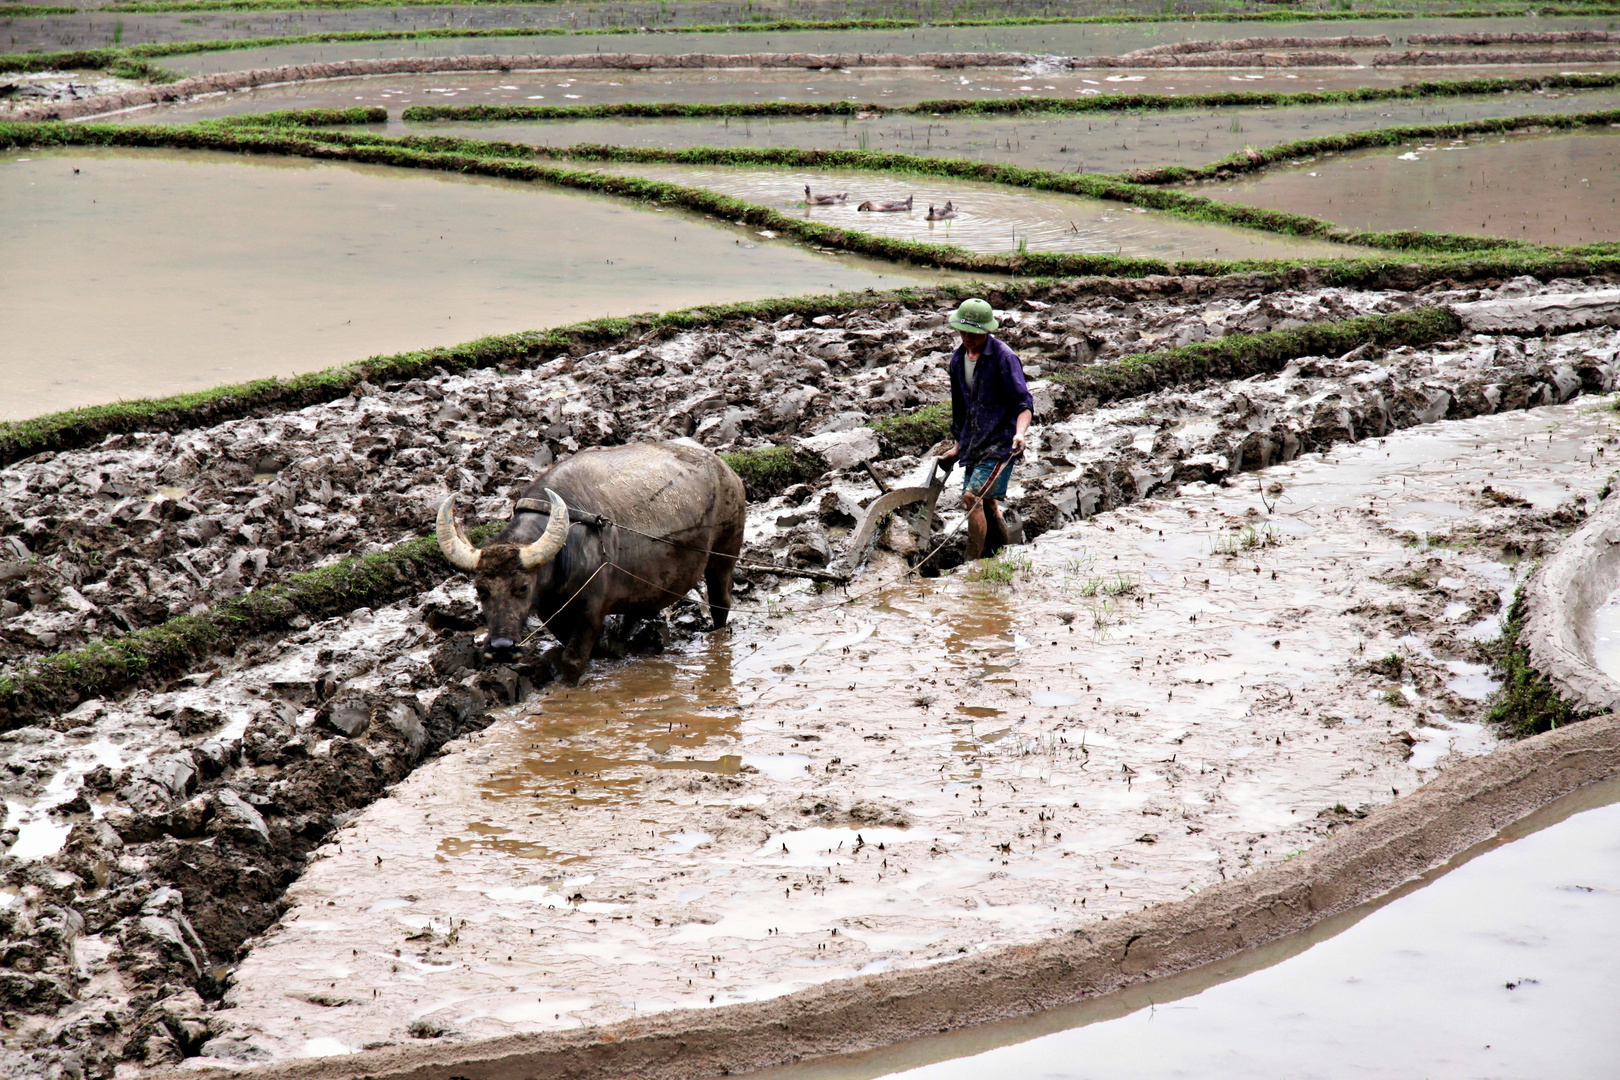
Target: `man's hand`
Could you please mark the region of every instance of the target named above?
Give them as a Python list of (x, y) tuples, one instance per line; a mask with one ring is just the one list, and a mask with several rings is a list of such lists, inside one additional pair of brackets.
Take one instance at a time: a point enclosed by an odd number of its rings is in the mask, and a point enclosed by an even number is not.
[(943, 459), (953, 458), (957, 456), (958, 452), (958, 445), (956, 441), (952, 441), (944, 445), (937, 456)]
[(1032, 420), (1032, 412), (1026, 409), (1019, 414), (1015, 423), (1015, 432), (1011, 445), (1012, 455), (1017, 456), (1024, 454), (1026, 446), (1026, 434)]

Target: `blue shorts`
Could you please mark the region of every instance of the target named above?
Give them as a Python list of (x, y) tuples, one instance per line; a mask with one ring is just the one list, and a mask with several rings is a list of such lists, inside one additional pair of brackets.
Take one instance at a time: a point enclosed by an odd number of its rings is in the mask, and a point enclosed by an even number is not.
[[(1009, 459), (1005, 464), (995, 461), (981, 462), (966, 471), (963, 488), (964, 493), (971, 492), (980, 496), (1000, 500), (1006, 497), (1013, 465)], [(1003, 465), (990, 489), (981, 491), (998, 465)]]

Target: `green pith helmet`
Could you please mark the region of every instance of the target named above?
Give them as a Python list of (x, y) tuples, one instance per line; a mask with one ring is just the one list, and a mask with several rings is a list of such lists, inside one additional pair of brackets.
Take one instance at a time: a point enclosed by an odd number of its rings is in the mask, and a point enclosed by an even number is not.
[(972, 334), (987, 334), (996, 330), (1000, 323), (994, 318), (992, 306), (984, 299), (972, 298), (963, 302), (948, 321), (948, 325), (959, 331)]

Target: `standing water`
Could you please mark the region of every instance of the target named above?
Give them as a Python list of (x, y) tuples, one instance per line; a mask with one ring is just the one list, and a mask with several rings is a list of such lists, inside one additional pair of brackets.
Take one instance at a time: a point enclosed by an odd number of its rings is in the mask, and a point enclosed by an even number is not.
[(195, 390), (256, 378), (292, 375), (362, 358), (603, 317), (785, 295), (896, 286), (943, 275), (850, 258), (835, 259), (678, 212), (542, 186), (432, 172), (193, 152), (131, 151), (21, 152), (0, 159), (0, 289), (0, 372), (8, 388), (0, 419), (20, 419), (54, 409)]
[(1555, 136), (1516, 135), (1433, 140), (1293, 164), (1229, 187), (1204, 189), (1208, 194), (1231, 201), (1318, 216), (1350, 228), (1378, 230), (1409, 229), (1494, 236), (1557, 245), (1620, 241), (1620, 130), (1597, 129)]
[(1613, 959), (1620, 948), (1620, 780), (1612, 779), (1566, 796), (1384, 901), (1353, 910), (1300, 935), (1174, 978), (1015, 1022), (990, 1025), (838, 1061), (751, 1074), (759, 1080), (862, 1080), (882, 1076), (919, 1080), (1026, 1076), (1056, 1080), (1262, 1077), (1361, 1078), (1557, 1076), (1571, 1080), (1609, 1078), (1620, 1055), (1620, 1031), (1612, 1022), (1620, 981)]

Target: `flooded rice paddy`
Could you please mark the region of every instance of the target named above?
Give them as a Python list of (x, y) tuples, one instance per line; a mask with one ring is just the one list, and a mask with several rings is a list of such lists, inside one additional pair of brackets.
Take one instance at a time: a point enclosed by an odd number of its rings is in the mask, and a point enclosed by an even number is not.
[[(443, 29), (447, 23), (474, 29), (515, 28), (511, 37), (296, 44), (179, 56), (164, 60), (165, 66), (195, 74), (357, 58), (464, 55), (491, 52), (552, 55), (595, 51), (670, 54), (697, 52), (821, 52), (908, 53), (932, 51), (1015, 51), (1049, 55), (1114, 55), (1168, 42), (1257, 36), (1328, 37), (1346, 34), (1389, 37), (1397, 48), (1412, 34), (1478, 32), (1478, 19), (1432, 18), (1307, 22), (1166, 22), (1034, 26), (922, 27), (884, 31), (787, 31), (695, 33), (666, 28), (655, 34), (523, 35), (522, 26), (590, 26), (592, 11), (546, 5), (513, 5), (494, 9), (462, 6), (288, 13), (86, 14), (69, 17), (0, 18), (0, 31), (17, 38), (12, 51), (112, 46), (115, 24), (123, 23), (123, 42), (209, 40), (372, 30)], [(694, 4), (674, 8), (649, 5), (638, 25), (659, 25), (672, 15), (702, 24), (760, 19), (760, 4), (746, 9), (731, 5)], [(1492, 18), (1491, 29), (1500, 31), (1608, 28), (1607, 17)], [(851, 18), (847, 6), (792, 4), (782, 18)], [(996, 17), (1012, 16), (1015, 6), (997, 5)], [(836, 13), (818, 16), (815, 7), (835, 7)], [(888, 5), (873, 17), (896, 17)], [(633, 5), (615, 5), (613, 10), (628, 13)], [(1351, 55), (1370, 55), (1374, 50), (1358, 50)]]
[[(1169, 214), (1086, 198), (948, 178), (858, 171), (841, 172), (758, 168), (606, 163), (594, 166), (610, 172), (648, 177), (717, 191), (824, 224), (906, 239), (949, 244), (986, 253), (1009, 253), (1019, 250), (1106, 253), (1179, 259), (1293, 259), (1346, 257), (1372, 253), (1368, 249), (1247, 229), (1188, 221)], [(908, 212), (862, 212), (857, 207), (864, 201), (904, 200), (909, 196), (915, 201)], [(805, 206), (804, 185), (816, 193), (849, 193), (844, 204), (825, 206)], [(951, 201), (958, 217), (934, 221), (926, 220), (931, 205), (941, 209)]]
[[(1542, 513), (1596, 491), (1617, 419), (1603, 404), (1586, 403), (1421, 427), (1270, 469), (1228, 489), (1200, 484), (1042, 536), (1010, 589), (952, 574), (935, 582), (898, 581), (853, 607), (790, 594), (775, 612), (747, 603), (732, 630), (660, 658), (599, 665), (580, 688), (555, 690), (426, 766), (340, 831), (289, 894), (295, 907), (238, 968), (228, 997), (239, 1032), (274, 1057), (338, 1054), (399, 1041), (413, 1022), (466, 1037), (575, 1028), (665, 1011), (770, 998), (830, 980), (920, 965), (1090, 924), (1286, 858), (1322, 836), (1324, 807), (1375, 807), (1496, 742), (1478, 720), (1495, 684), (1457, 645), (1494, 636), (1519, 571), (1467, 546), (1413, 547), (1414, 537), (1464, 535), (1499, 518), (1499, 505), (1476, 494), (1488, 484)], [(1433, 620), (1360, 617), (1415, 596), (1401, 581), (1416, 559), (1451, 597)], [(1365, 659), (1401, 653), (1414, 684), (1368, 678)], [(1245, 529), (1266, 539), (1249, 548), (1228, 542)], [(1113, 592), (1093, 586), (1119, 577), (1133, 586)], [(344, 1007), (289, 1009), (330, 997)]]
[(0, 418), (19, 419), (70, 406), (199, 389), (266, 376), (286, 376), (361, 358), (601, 317), (771, 296), (893, 286), (940, 276), (847, 257), (836, 259), (686, 214), (539, 186), (421, 171), (218, 154), (152, 151), (34, 151), (0, 156), (0, 325), (0, 370), (9, 385)]
[(1600, 130), (1558, 135), (1506, 135), (1426, 142), (1315, 159), (1271, 170), (1255, 178), (1202, 190), (1229, 201), (1315, 215), (1351, 228), (1382, 230), (1403, 228), (1504, 237), (1556, 245), (1620, 241), (1620, 130)]
[(1427, 78), (1521, 77), (1580, 71), (1620, 71), (1620, 64), (1525, 68), (1494, 66), (1454, 70), (1443, 76), (1401, 68), (1334, 68), (1294, 70), (1161, 70), (1033, 73), (1012, 69), (981, 69), (966, 73), (927, 69), (857, 69), (824, 71), (742, 70), (642, 71), (553, 71), (461, 72), (408, 76), (373, 76), (267, 86), (177, 104), (141, 109), (126, 115), (143, 122), (177, 122), (248, 111), (365, 105), (403, 108), (410, 104), (519, 104), (580, 105), (643, 102), (708, 103), (779, 101), (806, 102), (857, 102), (882, 108), (942, 99), (1080, 98), (1115, 93), (1199, 94), (1258, 89), (1277, 92), (1350, 89), (1365, 86), (1396, 87)]
[(1602, 1080), (1620, 1057), (1620, 1035), (1606, 1019), (1620, 996), (1620, 979), (1610, 961), (1620, 948), (1620, 785), (1612, 779), (1569, 794), (1386, 900), (1335, 917), (1310, 931), (1205, 969), (1018, 1022), (988, 1025), (852, 1058), (750, 1074), (756, 1080), (953, 1080), (991, 1076), (1037, 1076), (1055, 1079), (1165, 1080), (1172, 1077), (1413, 1077), (1556, 1076)]
[(1036, 114), (1013, 117), (953, 117), (793, 118), (649, 119), (468, 123), (454, 122), (404, 123), (395, 110), (386, 134), (448, 135), (561, 147), (585, 143), (680, 149), (692, 147), (868, 150), (956, 158), (1055, 170), (1110, 173), (1166, 165), (1201, 166), (1252, 146), (1263, 147), (1301, 139), (1398, 125), (1452, 123), (1487, 118), (1593, 111), (1620, 107), (1620, 92), (1589, 91), (1508, 96), (1496, 95), (1427, 102), (1394, 101), (1350, 106), (1253, 107), (1154, 112), (1142, 111), (1085, 115)]

